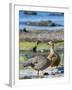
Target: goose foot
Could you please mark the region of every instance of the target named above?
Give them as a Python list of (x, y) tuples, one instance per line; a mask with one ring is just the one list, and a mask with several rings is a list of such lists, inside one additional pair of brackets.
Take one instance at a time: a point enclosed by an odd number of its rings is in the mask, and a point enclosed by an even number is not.
[(50, 73), (46, 72), (42, 75), (46, 76), (49, 75), (49, 74)]
[(38, 69), (37, 76), (39, 79), (39, 71)]
[(51, 72), (51, 75), (55, 75), (56, 73), (55, 72)]

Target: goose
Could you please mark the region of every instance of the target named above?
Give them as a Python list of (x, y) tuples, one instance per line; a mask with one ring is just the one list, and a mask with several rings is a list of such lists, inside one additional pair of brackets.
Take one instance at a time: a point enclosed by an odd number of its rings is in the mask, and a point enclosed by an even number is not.
[(36, 45), (34, 46), (32, 50), (33, 52), (37, 52), (37, 47), (41, 42), (42, 41), (38, 40)]
[(40, 56), (36, 56), (28, 60), (29, 61), (20, 62), (21, 65), (22, 63), (24, 67), (26, 67), (31, 66), (33, 69), (38, 71), (37, 74), (38, 78), (39, 76), (39, 71), (41, 70), (42, 71), (47, 68), (51, 65), (51, 60), (48, 60), (47, 57), (39, 55)]
[[(39, 73), (40, 69), (41, 71), (47, 68), (51, 65), (52, 61), (47, 58), (46, 56), (38, 55), (33, 57), (29, 59), (27, 60), (29, 61), (20, 62), (20, 64), (21, 64), (25, 67), (31, 66), (33, 69), (38, 71), (37, 74), (38, 78), (39, 77)], [(33, 48), (34, 52), (36, 52), (37, 45), (41, 42), (39, 41), (38, 41), (36, 46)]]
[(22, 30), (27, 33), (30, 32), (25, 28)]
[[(21, 62), (19, 63), (21, 64), (25, 67), (31, 66), (34, 70), (37, 70), (37, 75), (39, 78), (39, 71), (42, 71), (47, 68), (51, 66), (52, 67), (56, 66), (57, 67), (59, 65), (60, 61), (60, 55), (59, 57), (58, 52), (57, 54), (54, 50), (54, 42), (53, 41), (49, 41), (48, 43), (50, 46), (50, 52), (46, 58), (46, 56), (38, 55), (31, 58), (27, 61)], [(44, 75), (48, 75), (48, 73), (44, 73)]]
[(52, 61), (52, 62), (50, 66), (52, 67), (56, 67), (57, 68), (60, 63), (60, 57), (58, 53), (54, 50), (54, 40), (53, 42), (52, 40), (48, 42), (49, 47), (50, 45), (50, 50), (49, 54), (47, 58), (49, 58), (47, 59)]
[(38, 46), (41, 42), (39, 39), (36, 43), (36, 45), (31, 48), (28, 49), (28, 50), (33, 52), (36, 53), (37, 52), (37, 48)]

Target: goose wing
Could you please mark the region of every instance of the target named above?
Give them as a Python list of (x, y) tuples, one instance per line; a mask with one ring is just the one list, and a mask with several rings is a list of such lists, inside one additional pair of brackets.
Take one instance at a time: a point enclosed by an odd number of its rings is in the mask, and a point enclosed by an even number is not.
[(42, 70), (48, 67), (49, 65), (50, 67), (51, 61), (46, 58), (47, 57), (41, 56), (36, 56), (32, 62), (33, 65), (34, 63), (34, 69), (38, 70)]
[(54, 53), (52, 57), (52, 61), (51, 66), (58, 66), (60, 62), (60, 56), (56, 53)]

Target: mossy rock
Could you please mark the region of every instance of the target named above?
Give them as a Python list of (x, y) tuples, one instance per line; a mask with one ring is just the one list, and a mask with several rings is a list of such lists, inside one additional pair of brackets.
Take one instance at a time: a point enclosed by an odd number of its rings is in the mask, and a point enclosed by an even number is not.
[(27, 61), (28, 59), (28, 58), (24, 56), (20, 56), (19, 60), (22, 61)]

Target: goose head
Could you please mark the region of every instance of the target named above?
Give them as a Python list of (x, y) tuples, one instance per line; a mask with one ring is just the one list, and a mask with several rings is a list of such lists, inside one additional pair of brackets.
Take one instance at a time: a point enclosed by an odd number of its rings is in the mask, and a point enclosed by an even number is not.
[(49, 46), (54, 47), (54, 41), (50, 40), (48, 43)]
[(36, 44), (33, 48), (33, 52), (37, 52), (37, 47), (41, 42), (39, 39)]
[(50, 47), (50, 53), (53, 54), (54, 52), (54, 41), (50, 40), (48, 43), (48, 44)]
[(39, 39), (37, 42), (37, 44), (38, 46), (41, 42)]

